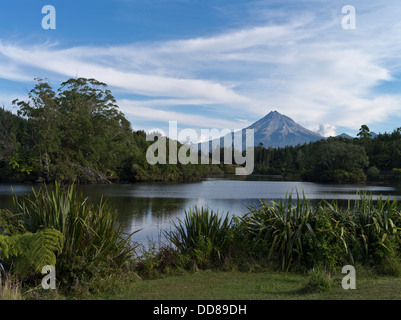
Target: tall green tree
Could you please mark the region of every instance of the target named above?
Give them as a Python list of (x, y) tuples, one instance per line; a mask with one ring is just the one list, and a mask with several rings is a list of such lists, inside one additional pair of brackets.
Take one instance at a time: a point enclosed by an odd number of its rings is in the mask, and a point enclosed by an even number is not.
[(7, 110), (4, 107), (0, 109), (0, 178), (9, 175), (13, 175), (18, 181), (20, 176), (30, 175), (32, 169), (32, 158), (31, 156), (33, 143), (31, 142), (30, 127), (27, 121)]
[(118, 109), (116, 102), (106, 84), (93, 79), (77, 78), (63, 82), (56, 92), (47, 80), (37, 79), (37, 84), (30, 92), (28, 101), (15, 100), (13, 103), (19, 107), (19, 114), (26, 118), (33, 128), (34, 143), (36, 156), (39, 166), (37, 175), (44, 175), (45, 180), (64, 179), (71, 180), (80, 176), (91, 175), (97, 177), (117, 176), (117, 171), (120, 163), (130, 154), (130, 146), (134, 142), (130, 123)]
[(373, 135), (370, 132), (370, 130), (368, 126), (364, 124), (364, 125), (361, 126), (357, 135), (358, 136), (362, 139), (370, 138)]
[(39, 170), (45, 174), (45, 178), (49, 180), (52, 175), (50, 167), (51, 163), (58, 155), (60, 151), (61, 143), (59, 131), (60, 118), (59, 107), (57, 103), (56, 94), (48, 82), (42, 79), (36, 79), (38, 83), (35, 86), (29, 93), (29, 101), (20, 101), (17, 99), (13, 101), (13, 104), (18, 106), (19, 108), (18, 114), (27, 118), (33, 131), (33, 141), (35, 148), (34, 150), (37, 154), (39, 165)]
[(58, 101), (59, 103), (62, 122), (60, 129), (63, 137), (63, 146), (65, 151), (65, 155), (72, 161), (76, 161), (84, 165), (94, 166), (95, 170), (102, 170), (116, 168), (122, 159), (123, 154), (129, 154), (132, 141), (132, 131), (130, 123), (118, 109), (115, 98), (107, 88), (107, 85), (94, 79), (71, 79), (61, 84)]

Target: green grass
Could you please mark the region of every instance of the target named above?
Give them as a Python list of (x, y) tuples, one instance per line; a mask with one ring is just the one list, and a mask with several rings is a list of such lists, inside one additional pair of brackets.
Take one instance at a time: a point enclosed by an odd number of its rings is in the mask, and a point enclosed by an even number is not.
[(288, 273), (276, 273), (271, 271), (255, 272), (248, 273), (235, 271), (226, 272), (220, 271), (201, 271), (201, 272), (173, 275), (153, 280), (136, 280), (118, 293), (97, 296), (96, 299), (119, 300), (238, 300), (360, 300), (401, 300), (401, 278), (387, 277), (370, 277), (357, 279), (356, 290), (344, 290), (341, 286), (341, 274), (332, 288), (324, 292), (310, 293), (304, 290), (309, 281), (309, 277), (304, 275)]

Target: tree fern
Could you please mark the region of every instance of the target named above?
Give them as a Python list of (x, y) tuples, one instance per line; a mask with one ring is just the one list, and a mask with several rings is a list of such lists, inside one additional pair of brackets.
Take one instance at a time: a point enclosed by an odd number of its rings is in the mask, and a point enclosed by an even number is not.
[(15, 234), (11, 236), (0, 235), (0, 258), (4, 259), (9, 262), (13, 262), (14, 272), (23, 276), (26, 276), (33, 272), (38, 272), (46, 265), (51, 265), (55, 266), (56, 262), (56, 254), (61, 252), (64, 241), (63, 235), (56, 229), (49, 228), (33, 233), (28, 232), (21, 234)]
[(62, 251), (58, 256), (58, 271), (61, 277), (69, 277), (73, 272), (78, 276), (84, 273), (91, 274), (96, 270), (121, 267), (133, 257), (135, 247), (132, 243), (131, 237), (133, 233), (126, 235), (124, 226), (116, 222), (117, 212), (103, 198), (96, 204), (88, 202), (82, 191), (77, 190), (75, 184), (65, 185), (55, 182), (54, 184), (42, 185), (39, 191), (34, 191), (32, 196), (21, 198), (13, 196), (13, 213), (18, 214), (26, 231), (35, 232), (44, 228), (53, 228), (60, 231), (63, 235), (65, 240)]

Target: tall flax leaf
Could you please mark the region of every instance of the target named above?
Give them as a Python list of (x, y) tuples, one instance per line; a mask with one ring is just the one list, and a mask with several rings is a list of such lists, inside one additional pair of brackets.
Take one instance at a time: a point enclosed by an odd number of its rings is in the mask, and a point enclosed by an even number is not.
[(177, 222), (173, 222), (175, 230), (165, 233), (170, 240), (181, 252), (191, 254), (201, 249), (199, 246), (209, 244), (211, 247), (212, 253), (219, 258), (224, 250), (228, 236), (231, 223), (228, 213), (224, 216), (214, 212), (206, 208), (199, 208), (195, 206), (194, 208), (190, 208), (189, 211), (185, 211), (185, 220), (177, 219)]
[(130, 234), (125, 233), (125, 229), (116, 222), (117, 211), (111, 208), (103, 199), (97, 204), (88, 203), (87, 199), (79, 192), (74, 184), (64, 186), (57, 183), (53, 185), (44, 185), (30, 197), (21, 199), (14, 197), (14, 210), (21, 214), (26, 229), (31, 232), (50, 227), (59, 230), (65, 238), (63, 249), (58, 258), (59, 269), (61, 272), (73, 270), (80, 273), (90, 273), (103, 268), (119, 268), (133, 256), (135, 246), (130, 239), (134, 232)]

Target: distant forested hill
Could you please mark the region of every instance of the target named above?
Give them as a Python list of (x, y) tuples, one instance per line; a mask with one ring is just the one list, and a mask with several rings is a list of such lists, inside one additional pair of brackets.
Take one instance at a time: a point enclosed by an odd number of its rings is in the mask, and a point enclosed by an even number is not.
[(373, 134), (366, 125), (362, 125), (357, 138), (350, 138), (341, 136), (324, 139), (306, 144), (281, 148), (265, 148), (261, 145), (255, 148), (255, 173), (264, 174), (281, 174), (290, 176), (297, 175), (304, 180), (311, 181), (334, 182), (363, 182), (367, 180), (383, 179), (395, 181), (401, 179), (401, 128), (396, 129), (391, 133)]

